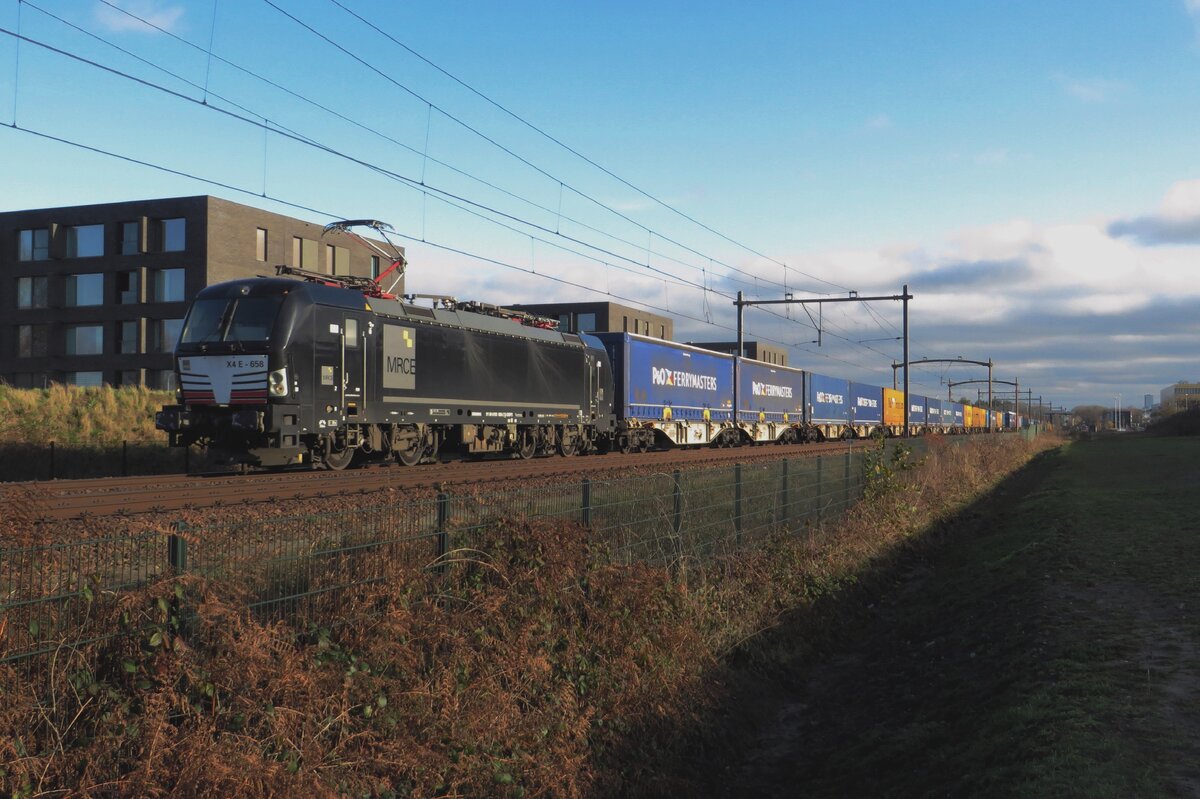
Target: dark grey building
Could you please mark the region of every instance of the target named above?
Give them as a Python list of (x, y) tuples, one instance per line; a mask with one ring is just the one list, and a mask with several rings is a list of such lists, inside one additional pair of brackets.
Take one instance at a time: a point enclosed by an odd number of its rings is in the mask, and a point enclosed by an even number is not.
[(320, 225), (209, 196), (196, 196), (4, 212), (0, 216), (0, 380), (19, 387), (41, 387), (52, 381), (80, 385), (145, 385), (152, 388), (174, 388), (171, 355), (189, 300), (206, 285), (236, 278), (274, 274), (275, 264), (286, 264), (333, 275), (374, 276), (389, 265), (351, 236), (339, 232), (323, 236)]
[[(743, 357), (776, 365), (787, 366), (787, 358), (788, 354), (785, 348), (754, 341), (743, 341)], [(737, 341), (730, 342), (687, 342), (692, 346), (728, 354), (734, 354), (737, 349)]]
[(673, 319), (612, 302), (579, 302), (574, 303), (524, 304), (512, 304), (505, 306), (540, 316), (556, 319), (560, 322), (559, 329), (566, 332), (630, 332), (672, 341), (673, 333)]

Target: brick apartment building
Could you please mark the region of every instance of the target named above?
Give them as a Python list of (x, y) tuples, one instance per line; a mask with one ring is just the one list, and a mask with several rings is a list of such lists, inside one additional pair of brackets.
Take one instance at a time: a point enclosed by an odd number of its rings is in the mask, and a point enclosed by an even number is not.
[(41, 387), (53, 381), (80, 385), (141, 385), (164, 389), (174, 388), (171, 356), (189, 301), (206, 285), (237, 278), (274, 274), (274, 265), (283, 263), (335, 275), (375, 276), (389, 265), (346, 233), (321, 234), (323, 226), (210, 196), (195, 196), (17, 211), (0, 213), (0, 380), (19, 387)]

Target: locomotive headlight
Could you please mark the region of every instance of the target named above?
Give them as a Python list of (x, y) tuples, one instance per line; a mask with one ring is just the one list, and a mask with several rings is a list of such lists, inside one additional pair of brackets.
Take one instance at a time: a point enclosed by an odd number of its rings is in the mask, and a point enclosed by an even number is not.
[(288, 394), (287, 371), (286, 367), (270, 372), (268, 378), (270, 395), (276, 397), (284, 397)]

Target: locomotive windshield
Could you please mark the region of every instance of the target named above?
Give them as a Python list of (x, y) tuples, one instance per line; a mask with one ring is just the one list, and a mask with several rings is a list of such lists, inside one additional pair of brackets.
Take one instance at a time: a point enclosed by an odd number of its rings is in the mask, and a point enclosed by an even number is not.
[(180, 344), (202, 344), (228, 342), (259, 342), (269, 340), (274, 322), (285, 295), (277, 294), (269, 296), (248, 296), (205, 298), (196, 300), (189, 311), (180, 340)]

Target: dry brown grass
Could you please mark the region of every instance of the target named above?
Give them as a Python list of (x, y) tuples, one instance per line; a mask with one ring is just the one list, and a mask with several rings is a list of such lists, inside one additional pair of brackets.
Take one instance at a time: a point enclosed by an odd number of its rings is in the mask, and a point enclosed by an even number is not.
[(719, 748), (724, 731), (708, 714), (718, 706), (726, 661), (783, 618), (854, 582), (855, 576), (1030, 458), (1034, 446), (1011, 440), (932, 447), (926, 466), (850, 513), (837, 529), (776, 536), (752, 551), (708, 562), (685, 573), (646, 566), (618, 566), (587, 545), (586, 531), (566, 522), (501, 523), (467, 550), (451, 552), (446, 576), (418, 567), (393, 566), (385, 581), (325, 608), (315, 599), (311, 618), (338, 619), (337, 623), (274, 625), (249, 618), (238, 585), (207, 583), (193, 577), (161, 582), (144, 591), (94, 598), (87, 609), (96, 630), (120, 629), (126, 634), (54, 655), (37, 673), (0, 673), (0, 782), (19, 796), (64, 789), (82, 796), (235, 795), (513, 796), (668, 795), (694, 789), (680, 765), (700, 750)]
[(44, 444), (53, 441), (64, 443), (118, 444), (122, 441), (150, 441), (164, 438), (154, 429), (154, 413), (164, 405), (172, 403), (175, 397), (169, 392), (148, 390), (142, 387), (119, 387), (82, 388), (54, 384), (48, 389), (16, 389), (0, 384), (0, 443)]

